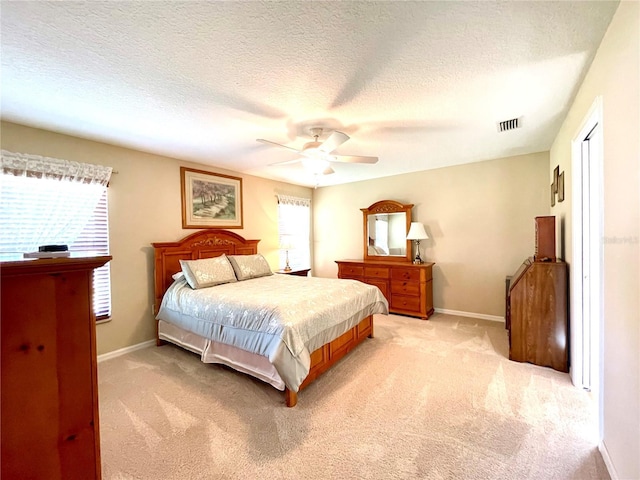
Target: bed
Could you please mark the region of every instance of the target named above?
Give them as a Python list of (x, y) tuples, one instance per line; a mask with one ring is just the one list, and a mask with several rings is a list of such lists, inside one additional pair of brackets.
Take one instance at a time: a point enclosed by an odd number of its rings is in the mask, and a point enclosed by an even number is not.
[[(258, 240), (248, 240), (233, 232), (222, 230), (203, 230), (190, 235), (177, 242), (153, 243), (155, 268), (155, 296), (154, 311), (157, 321), (157, 344), (172, 343), (198, 354), (204, 363), (219, 363), (259, 379), (284, 392), (285, 404), (290, 407), (296, 406), (298, 393), (366, 338), (373, 337), (373, 314), (388, 313), (388, 303), (378, 288), (353, 280), (330, 279), (273, 274), (263, 258), (257, 251)], [(235, 278), (210, 286), (206, 279), (228, 277), (226, 263), (231, 264)], [(209, 264), (223, 268), (224, 272), (209, 276), (196, 272)], [(196, 277), (206, 280), (198, 285)]]

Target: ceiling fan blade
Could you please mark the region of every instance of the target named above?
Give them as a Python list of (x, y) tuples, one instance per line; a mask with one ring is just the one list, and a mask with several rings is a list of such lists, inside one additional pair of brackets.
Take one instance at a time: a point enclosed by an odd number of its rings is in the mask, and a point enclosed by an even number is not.
[(296, 159), (269, 164), (269, 166), (274, 166), (287, 165), (299, 162), (303, 159), (300, 158), (298, 158)]
[(351, 137), (343, 133), (338, 131), (334, 131), (318, 148), (321, 152), (327, 153), (331, 152), (344, 143)]
[(336, 155), (334, 161), (338, 162), (351, 163), (355, 163), (374, 164), (378, 162), (378, 157), (364, 156), (356, 156), (340, 155)]
[(330, 167), (328, 167), (324, 170), (323, 170), (322, 174), (325, 175), (332, 174), (336, 172)]
[(257, 139), (257, 141), (265, 144), (274, 146), (291, 150), (295, 152), (300, 153), (300, 151), (294, 148), (283, 145), (278, 143), (263, 139)]

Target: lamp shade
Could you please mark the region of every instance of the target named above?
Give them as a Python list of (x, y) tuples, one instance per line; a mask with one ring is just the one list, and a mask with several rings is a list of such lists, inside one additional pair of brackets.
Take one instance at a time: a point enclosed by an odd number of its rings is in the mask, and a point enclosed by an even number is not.
[(292, 250), (294, 247), (294, 239), (292, 235), (286, 234), (284, 234), (280, 236), (280, 240), (279, 247), (281, 250)]
[(406, 238), (408, 240), (421, 240), (429, 238), (426, 232), (422, 223), (416, 222), (411, 222), (410, 228)]

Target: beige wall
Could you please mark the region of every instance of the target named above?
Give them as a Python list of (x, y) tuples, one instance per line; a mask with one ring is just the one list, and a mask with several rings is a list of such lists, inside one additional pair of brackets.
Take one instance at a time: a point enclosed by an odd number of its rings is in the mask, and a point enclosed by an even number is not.
[(549, 188), (547, 184), (549, 158), (547, 152), (432, 170), (337, 186), (320, 188), (314, 191), (314, 271), (317, 276), (334, 277), (338, 274), (335, 260), (363, 258), (363, 219), (361, 209), (385, 198), (414, 204), (412, 220), (422, 222), (430, 238), (421, 242), (421, 258), (434, 262), (434, 304), (436, 308), (495, 316), (504, 316), (505, 277), (514, 273), (523, 260), (534, 253), (534, 216), (549, 215)]
[(571, 144), (596, 98), (601, 96), (603, 105), (604, 203), (604, 256), (604, 286), (603, 411), (604, 446), (614, 468), (614, 475), (622, 479), (640, 478), (640, 246), (640, 46), (640, 2), (622, 1), (605, 35), (588, 73), (550, 152), (550, 169), (557, 165), (565, 172), (565, 185), (568, 201), (558, 205), (552, 212), (563, 219), (567, 234), (565, 245), (569, 262), (574, 262), (571, 246)]
[[(414, 220), (423, 222), (431, 238), (423, 243), (422, 258), (437, 262), (434, 274), (434, 301), (437, 308), (503, 316), (504, 280), (534, 248), (533, 217), (549, 213), (548, 190), (554, 165), (565, 171), (566, 200), (551, 210), (559, 219), (558, 239), (564, 256), (571, 264), (571, 172), (570, 143), (597, 95), (603, 98), (604, 122), (604, 238), (629, 238), (631, 242), (604, 244), (604, 446), (617, 478), (640, 478), (640, 203), (640, 111), (640, 4), (635, 1), (623, 1), (612, 21), (590, 69), (549, 154), (542, 153), (416, 173), (334, 187), (311, 189), (235, 174), (243, 177), (245, 228), (237, 232), (248, 238), (262, 238), (259, 248), (275, 269), (277, 265), (277, 233), (275, 192), (314, 197), (314, 270), (318, 276), (335, 277), (337, 258), (362, 258), (362, 215), (359, 209), (386, 198), (414, 204)], [(154, 324), (150, 309), (153, 297), (151, 242), (176, 240), (191, 232), (181, 229), (179, 167), (188, 163), (2, 122), (2, 149), (110, 165), (120, 172), (114, 176), (109, 193), (113, 283), (113, 321), (98, 327), (99, 354), (153, 339)]]
[(257, 248), (268, 260), (272, 268), (278, 268), (278, 239), (276, 194), (281, 193), (311, 198), (311, 189), (245, 175), (108, 145), (4, 122), (0, 125), (2, 148), (7, 150), (112, 166), (118, 173), (113, 175), (109, 189), (109, 211), (112, 284), (112, 321), (97, 326), (98, 353), (103, 354), (155, 338), (155, 326), (152, 314), (153, 292), (153, 259), (152, 242), (175, 241), (197, 230), (182, 230), (181, 222), (180, 165), (243, 177), (243, 189), (244, 229), (233, 229), (237, 233), (249, 239), (262, 239)]

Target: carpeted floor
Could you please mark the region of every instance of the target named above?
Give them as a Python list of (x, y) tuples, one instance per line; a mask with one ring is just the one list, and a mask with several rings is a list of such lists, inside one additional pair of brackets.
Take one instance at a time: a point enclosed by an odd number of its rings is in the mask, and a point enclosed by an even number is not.
[(104, 480), (143, 479), (604, 479), (610, 478), (595, 442), (592, 405), (587, 393), (572, 386), (568, 375), (546, 368), (508, 361), (507, 334), (501, 323), (437, 314), (428, 321), (393, 315), (375, 317), (375, 338), (367, 340), (301, 393), (296, 408), (285, 408), (283, 394), (272, 387), (223, 367), (202, 364), (196, 355), (170, 345), (140, 350), (99, 364), (100, 420), (103, 473)]

